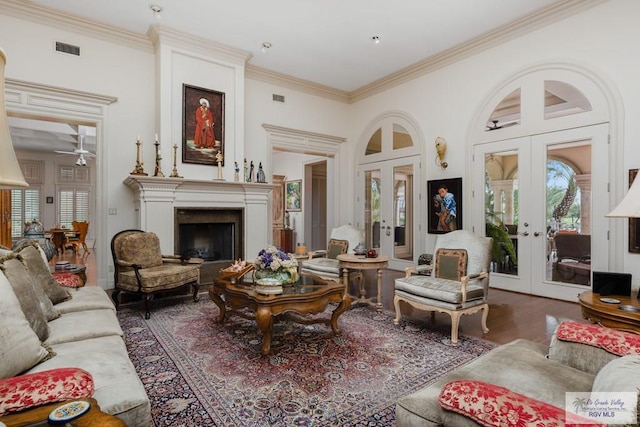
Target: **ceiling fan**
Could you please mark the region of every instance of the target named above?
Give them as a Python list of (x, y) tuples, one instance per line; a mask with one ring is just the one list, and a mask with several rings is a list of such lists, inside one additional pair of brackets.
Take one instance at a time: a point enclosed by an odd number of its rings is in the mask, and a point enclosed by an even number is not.
[(492, 124), (488, 124), (486, 130), (489, 131), (500, 129), (518, 124), (518, 121), (508, 122), (501, 125), (498, 125), (499, 120), (493, 119), (495, 120), (491, 120)]
[(72, 151), (60, 151), (56, 150), (53, 152), (63, 154), (78, 155), (78, 158), (76, 162), (76, 166), (87, 166), (86, 158), (94, 157), (96, 155), (84, 149), (83, 145), (84, 139), (84, 135), (78, 135), (79, 139), (79, 144), (77, 148)]

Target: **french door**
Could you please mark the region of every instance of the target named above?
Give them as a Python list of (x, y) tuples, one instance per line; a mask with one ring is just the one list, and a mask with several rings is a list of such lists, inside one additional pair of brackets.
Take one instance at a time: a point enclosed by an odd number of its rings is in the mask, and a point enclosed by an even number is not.
[[(608, 251), (606, 214), (609, 203), (593, 203), (590, 193), (607, 194), (608, 169), (608, 124), (601, 124), (555, 132), (476, 145), (473, 152), (474, 166), (474, 230), (481, 230), (494, 238), (490, 285), (497, 288), (543, 296), (574, 301), (578, 292), (590, 289), (591, 271), (608, 269)], [(582, 243), (580, 256), (567, 252), (559, 255), (554, 239), (560, 234), (579, 235)]]
[(366, 236), (365, 247), (370, 248), (375, 248), (380, 254), (390, 256), (389, 268), (401, 270), (414, 264), (414, 255), (416, 244), (419, 240), (417, 233), (416, 219), (418, 215), (419, 202), (418, 197), (419, 185), (413, 177), (418, 176), (419, 156), (414, 156), (361, 165), (358, 172), (357, 192), (363, 196), (364, 216), (364, 227)]

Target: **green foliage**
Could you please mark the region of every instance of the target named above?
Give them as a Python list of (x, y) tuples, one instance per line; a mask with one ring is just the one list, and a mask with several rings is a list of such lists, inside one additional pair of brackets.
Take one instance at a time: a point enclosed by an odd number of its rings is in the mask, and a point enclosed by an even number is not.
[(486, 222), (486, 236), (493, 238), (492, 261), (500, 262), (503, 258), (503, 247), (512, 262), (517, 265), (517, 256), (516, 251), (510, 236), (502, 226), (494, 224), (490, 222)]

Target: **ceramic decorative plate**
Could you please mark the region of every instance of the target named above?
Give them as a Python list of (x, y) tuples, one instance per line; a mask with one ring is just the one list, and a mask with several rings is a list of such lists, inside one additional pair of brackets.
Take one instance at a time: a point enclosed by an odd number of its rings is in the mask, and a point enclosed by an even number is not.
[(49, 422), (56, 423), (61, 423), (69, 421), (78, 417), (82, 415), (90, 409), (90, 402), (81, 400), (67, 403), (56, 408), (50, 413), (48, 418)]
[(606, 303), (615, 304), (619, 304), (621, 301), (617, 299), (611, 298), (606, 298), (602, 297), (604, 298), (600, 298), (600, 301)]

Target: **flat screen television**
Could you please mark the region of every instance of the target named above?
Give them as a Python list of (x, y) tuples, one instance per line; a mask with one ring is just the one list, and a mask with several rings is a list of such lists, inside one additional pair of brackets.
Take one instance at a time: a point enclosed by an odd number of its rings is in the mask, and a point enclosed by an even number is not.
[(592, 283), (593, 292), (601, 295), (602, 296), (612, 295), (631, 296), (631, 289), (632, 275), (627, 273), (603, 272), (593, 271), (593, 278)]

